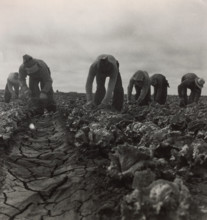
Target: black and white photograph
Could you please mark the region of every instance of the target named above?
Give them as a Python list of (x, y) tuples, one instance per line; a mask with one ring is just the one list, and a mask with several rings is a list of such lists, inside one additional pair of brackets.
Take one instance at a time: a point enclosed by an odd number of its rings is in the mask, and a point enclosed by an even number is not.
[(207, 83), (207, 0), (0, 0), (0, 216), (0, 220), (207, 220)]

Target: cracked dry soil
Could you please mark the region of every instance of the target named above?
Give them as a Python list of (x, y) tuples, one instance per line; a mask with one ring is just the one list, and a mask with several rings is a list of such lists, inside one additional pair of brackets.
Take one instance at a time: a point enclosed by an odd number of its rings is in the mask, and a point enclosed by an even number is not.
[[(120, 115), (104, 112), (88, 113), (81, 107), (85, 101), (84, 96), (71, 93), (69, 94), (59, 94), (56, 98), (59, 105), (59, 111), (54, 114), (45, 114), (41, 116), (34, 116), (33, 111), (28, 110), (21, 102), (8, 105), (2, 104), (2, 115), (1, 119), (6, 121), (2, 126), (2, 134), (9, 138), (0, 140), (0, 220), (45, 220), (49, 219), (56, 220), (111, 220), (130, 219), (127, 215), (126, 219), (120, 207), (124, 199), (133, 191), (131, 179), (120, 179), (112, 178), (107, 171), (111, 163), (108, 153), (114, 153), (113, 147), (119, 145), (122, 139), (136, 145), (132, 130), (127, 130), (128, 126), (137, 123), (145, 126), (149, 124), (154, 126), (159, 124), (158, 131), (163, 131), (163, 127), (171, 133), (177, 134), (177, 138), (173, 146), (183, 146), (183, 141), (187, 135), (205, 146), (207, 135), (206, 128), (202, 128), (206, 118), (206, 96), (200, 105), (180, 110), (174, 97), (169, 97), (169, 106), (130, 110), (125, 114)], [(185, 173), (179, 173), (181, 164), (179, 170), (175, 167), (169, 167), (171, 161), (168, 161), (168, 166), (162, 170), (165, 176), (165, 171), (176, 171), (186, 184), (194, 201), (198, 207), (190, 210), (190, 216), (186, 220), (207, 220), (207, 197), (206, 166), (197, 166)], [(179, 117), (175, 124), (179, 131), (170, 129), (171, 119), (178, 110), (185, 113), (184, 119)], [(186, 127), (186, 114), (189, 118), (188, 128), (197, 128), (199, 132), (189, 133), (187, 128), (183, 129), (183, 122)], [(141, 136), (145, 144), (149, 143), (145, 140), (150, 133), (151, 126), (149, 132)], [(28, 128), (32, 122), (35, 126), (34, 131)], [(114, 139), (110, 143), (111, 134), (114, 134)], [(149, 219), (160, 219), (159, 217), (153, 216)], [(94, 142), (102, 140), (102, 145)], [(96, 130), (97, 123), (101, 129)], [(106, 136), (100, 135), (101, 130)], [(162, 136), (166, 141), (168, 136)], [(151, 139), (153, 144), (156, 139)], [(129, 117), (131, 120), (122, 117)], [(160, 178), (160, 171), (157, 176)], [(24, 118), (29, 118), (28, 122)], [(14, 127), (18, 130), (10, 129)], [(189, 160), (189, 164), (194, 161)]]
[[(120, 188), (114, 189), (111, 185), (110, 181), (105, 174), (105, 167), (110, 162), (106, 159), (96, 157), (89, 160), (77, 154), (77, 150), (68, 144), (65, 130), (62, 124), (58, 113), (51, 115), (36, 116), (28, 121), (23, 123), (10, 142), (8, 147), (8, 151), (2, 163), (1, 177), (0, 182), (1, 186), (0, 193), (0, 220), (45, 220), (49, 219), (60, 220), (68, 219), (70, 220), (81, 219), (86, 220), (99, 219), (118, 219), (119, 212), (116, 208), (116, 202), (120, 200), (127, 191)], [(30, 122), (34, 124), (36, 129), (30, 131), (29, 126)], [(111, 217), (110, 207), (113, 207), (113, 218)]]

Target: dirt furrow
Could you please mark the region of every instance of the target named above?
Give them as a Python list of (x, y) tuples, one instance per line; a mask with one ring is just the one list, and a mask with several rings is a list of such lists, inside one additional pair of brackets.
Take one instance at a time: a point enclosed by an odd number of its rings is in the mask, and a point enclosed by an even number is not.
[[(63, 127), (60, 122), (58, 114), (50, 115), (36, 116), (28, 122), (23, 123), (20, 130), (14, 136), (9, 147), (10, 152), (3, 167), (5, 177), (3, 182), (3, 186), (0, 192), (0, 220), (15, 219), (27, 220), (46, 219), (86, 219), (100, 219), (98, 216), (98, 210), (103, 204), (97, 193), (104, 186), (98, 187), (96, 178), (98, 165), (93, 159), (87, 163), (78, 163), (79, 159), (75, 152), (74, 146), (69, 146), (66, 140), (67, 138)], [(36, 125), (34, 130), (29, 129), (29, 123)], [(105, 185), (102, 177), (101, 185)]]

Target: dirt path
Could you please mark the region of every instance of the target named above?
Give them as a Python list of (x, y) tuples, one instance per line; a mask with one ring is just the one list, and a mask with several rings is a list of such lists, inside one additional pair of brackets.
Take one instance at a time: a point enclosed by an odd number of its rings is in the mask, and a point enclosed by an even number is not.
[[(94, 158), (87, 160), (78, 156), (74, 150), (74, 146), (68, 146), (66, 139), (65, 132), (60, 122), (58, 115), (34, 117), (30, 122), (25, 122), (15, 136), (10, 144), (10, 152), (7, 157), (3, 169), (5, 177), (3, 186), (0, 192), (0, 220), (12, 219), (19, 220), (38, 220), (55, 219), (60, 220), (65, 219), (69, 220), (78, 219), (88, 220), (97, 219), (110, 219), (110, 213), (113, 212), (113, 220), (115, 210), (109, 207), (115, 207), (118, 200), (122, 198), (121, 189), (117, 188), (116, 193), (113, 188), (108, 187), (106, 176), (101, 174), (101, 167), (108, 163), (107, 159)], [(31, 122), (36, 126), (36, 130), (30, 130), (28, 127)], [(105, 218), (104, 209), (108, 209)], [(111, 194), (116, 194), (117, 196), (111, 198)]]

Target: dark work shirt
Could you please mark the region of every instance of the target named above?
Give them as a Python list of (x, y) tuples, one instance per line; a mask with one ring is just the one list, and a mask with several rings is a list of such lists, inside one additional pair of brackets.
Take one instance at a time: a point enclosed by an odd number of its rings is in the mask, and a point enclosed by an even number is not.
[(34, 59), (36, 63), (38, 69), (37, 71), (33, 73), (29, 73), (28, 68), (26, 68), (24, 64), (21, 65), (19, 69), (20, 80), (22, 88), (23, 87), (27, 87), (26, 82), (26, 78), (28, 74), (31, 79), (31, 80), (35, 80), (44, 83), (44, 88), (40, 91), (45, 93), (49, 92), (52, 87), (52, 80), (50, 70), (46, 63), (43, 61), (38, 59)]
[(187, 89), (190, 89), (192, 93), (193, 92), (195, 95), (195, 100), (193, 101), (197, 102), (201, 94), (201, 89), (196, 86), (195, 79), (187, 79), (183, 81), (178, 87), (178, 93), (180, 97), (184, 97), (182, 96), (186, 95), (187, 91)]
[[(100, 55), (90, 67), (87, 79), (86, 86), (86, 94), (87, 102), (91, 101), (93, 99), (92, 96), (92, 87), (94, 79), (97, 74), (102, 74), (106, 77), (110, 76), (109, 77), (108, 88), (107, 87), (106, 93), (102, 101), (103, 104), (108, 104), (112, 96), (112, 94), (114, 90), (117, 78), (119, 72), (118, 63), (116, 59), (111, 55), (108, 55), (102, 54), (104, 55)], [(107, 56), (107, 62), (112, 65), (107, 65), (106, 70), (103, 65), (102, 68), (100, 68), (101, 64), (100, 62), (103, 57), (105, 57)]]

